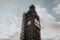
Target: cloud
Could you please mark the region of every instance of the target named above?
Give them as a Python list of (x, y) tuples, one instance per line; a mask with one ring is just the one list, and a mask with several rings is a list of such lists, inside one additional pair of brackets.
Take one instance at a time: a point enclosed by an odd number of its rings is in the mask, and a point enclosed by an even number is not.
[[(18, 18), (19, 17), (15, 17), (9, 21), (11, 21), (12, 22), (8, 25), (2, 24), (0, 24), (0, 39), (4, 39), (5, 37), (5, 39), (10, 37), (8, 36), (11, 36), (15, 34), (16, 32), (20, 31), (20, 27), (22, 23), (20, 22), (22, 21), (20, 17)], [(20, 21), (19, 22), (19, 20), (20, 20)], [(20, 25), (20, 23), (21, 23), (21, 24)]]
[(53, 9), (53, 12), (56, 14), (60, 15), (60, 0), (55, 0), (56, 5)]
[(54, 0), (54, 3), (57, 4), (60, 2), (60, 0)]
[[(16, 32), (14, 29), (15, 32), (11, 32), (14, 33), (8, 37), (10, 38), (7, 39), (14, 40), (20, 40), (21, 29), (22, 23), (22, 18), (20, 16), (19, 18), (15, 17), (17, 23), (15, 24), (17, 24), (16, 28), (17, 26), (16, 30), (17, 28)], [(10, 31), (11, 31), (11, 30), (10, 29)]]
[[(18, 12), (19, 8), (19, 0), (0, 0), (0, 39), (4, 39), (7, 38), (15, 33), (19, 30), (19, 25), (18, 27), (19, 23), (20, 22), (21, 23), (19, 20), (20, 19), (21, 21), (21, 18), (19, 17), (17, 17)], [(19, 21), (19, 22), (18, 23), (18, 21)]]
[(53, 7), (53, 12), (56, 14), (60, 15), (60, 3), (58, 4), (57, 5), (54, 9)]
[[(39, 6), (40, 5), (36, 5), (36, 10), (39, 16), (40, 16), (41, 26), (41, 38), (45, 38), (45, 39), (49, 38), (53, 38), (57, 35), (60, 35), (60, 32), (58, 30), (60, 30), (60, 27), (59, 23), (55, 21), (57, 19), (54, 17), (50, 14), (49, 14), (47, 9)], [(55, 29), (55, 27), (56, 27), (56, 28)], [(59, 28), (59, 29), (58, 29), (58, 28)]]
[(8, 23), (10, 23), (10, 19), (18, 14), (19, 6), (18, 0), (9, 0), (11, 1), (7, 0), (0, 0), (0, 23), (10, 24)]

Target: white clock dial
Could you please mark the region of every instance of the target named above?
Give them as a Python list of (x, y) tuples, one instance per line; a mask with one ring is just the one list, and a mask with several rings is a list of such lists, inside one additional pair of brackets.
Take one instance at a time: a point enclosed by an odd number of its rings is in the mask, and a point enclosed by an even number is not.
[(31, 21), (28, 21), (27, 25), (30, 25), (31, 23)]

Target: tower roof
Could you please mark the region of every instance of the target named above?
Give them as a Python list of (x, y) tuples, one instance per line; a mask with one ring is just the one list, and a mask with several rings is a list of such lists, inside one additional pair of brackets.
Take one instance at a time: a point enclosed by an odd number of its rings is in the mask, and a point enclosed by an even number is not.
[(35, 7), (36, 6), (32, 5), (30, 6), (30, 10), (31, 8), (35, 9)]
[(32, 5), (29, 7), (29, 11), (30, 9), (31, 11), (34, 10), (35, 12), (35, 7), (36, 6)]

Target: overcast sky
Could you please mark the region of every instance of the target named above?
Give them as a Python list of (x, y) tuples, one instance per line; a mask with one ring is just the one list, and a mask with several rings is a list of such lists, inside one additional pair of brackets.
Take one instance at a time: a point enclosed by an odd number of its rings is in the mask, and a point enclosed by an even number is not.
[(39, 15), (41, 23), (41, 37), (44, 38), (53, 38), (58, 36), (59, 38), (60, 36), (60, 30), (59, 32), (60, 28), (60, 0), (0, 0), (0, 39), (9, 38), (9, 36), (10, 36), (14, 35), (17, 31), (20, 32), (21, 27), (22, 17), (23, 13), (27, 12), (30, 5), (34, 4), (36, 8), (37, 14)]

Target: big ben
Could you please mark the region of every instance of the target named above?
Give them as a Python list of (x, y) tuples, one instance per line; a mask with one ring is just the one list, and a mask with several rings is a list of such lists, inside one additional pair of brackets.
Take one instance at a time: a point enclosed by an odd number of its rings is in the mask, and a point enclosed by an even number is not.
[(36, 9), (35, 11), (35, 7), (36, 6), (32, 5), (29, 7), (29, 11), (26, 12), (28, 13), (24, 13), (23, 16), (22, 28), (21, 31), (22, 29), (21, 34), (21, 38), (20, 36), (21, 40), (41, 40), (41, 32), (40, 34), (41, 29), (39, 28), (41, 28), (40, 24), (40, 20), (38, 15), (37, 14)]

